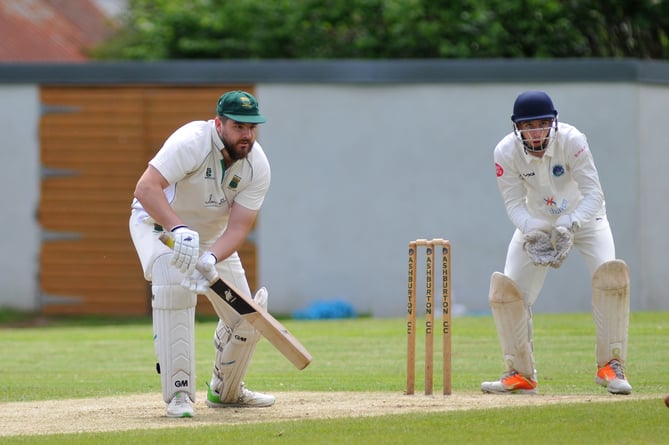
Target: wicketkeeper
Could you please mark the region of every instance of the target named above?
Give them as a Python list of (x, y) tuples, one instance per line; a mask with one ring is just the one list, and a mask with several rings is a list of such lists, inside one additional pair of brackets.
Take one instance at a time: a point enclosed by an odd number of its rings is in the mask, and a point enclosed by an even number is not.
[[(167, 417), (193, 417), (196, 392), (194, 333), (194, 317), (198, 293), (216, 299), (209, 287), (209, 278), (219, 276), (247, 295), (251, 294), (244, 270), (237, 252), (252, 228), (270, 184), (270, 166), (261, 146), (256, 140), (258, 124), (265, 122), (254, 96), (244, 91), (232, 91), (221, 95), (217, 105), (217, 116), (212, 120), (191, 122), (176, 130), (152, 159), (136, 185), (130, 220), (130, 233), (141, 263), (146, 280), (151, 281), (154, 341), (164, 400), (167, 404)], [(233, 309), (224, 305), (215, 305), (220, 320), (214, 334), (215, 356), (212, 376), (209, 383), (206, 404), (210, 407), (270, 407), (275, 401), (273, 396), (251, 391), (245, 387), (243, 381), (260, 334)], [(267, 308), (267, 291), (263, 287), (253, 296), (256, 302)], [(174, 239), (173, 251), (165, 246), (158, 238), (165, 231)]]
[(630, 394), (632, 390), (624, 372), (627, 350), (629, 311), (629, 274), (626, 264), (615, 257), (615, 245), (606, 213), (603, 193), (594, 161), (585, 136), (575, 127), (557, 120), (558, 113), (550, 97), (543, 91), (526, 91), (516, 98), (512, 114), (513, 130), (499, 142), (494, 151), (497, 181), (508, 216), (516, 229), (509, 244), (503, 273), (494, 272), (491, 279), (489, 299), (502, 350), (506, 371), (499, 380), (481, 383), (482, 392), (499, 394), (522, 393), (535, 393), (538, 383), (533, 355), (532, 334), (532, 307), (537, 299), (549, 270), (560, 266), (573, 247), (581, 252), (592, 277), (592, 298), (593, 316), (596, 328), (596, 382), (615, 394)]

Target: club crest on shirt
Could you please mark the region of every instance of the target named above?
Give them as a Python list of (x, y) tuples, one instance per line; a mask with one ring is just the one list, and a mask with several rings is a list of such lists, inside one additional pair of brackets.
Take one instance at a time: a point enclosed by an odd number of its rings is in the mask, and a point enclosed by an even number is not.
[(553, 166), (552, 172), (553, 176), (557, 177), (562, 176), (565, 172), (565, 168), (561, 165), (558, 164), (558, 165)]
[(232, 189), (236, 189), (238, 186), (241, 179), (242, 178), (237, 175), (234, 175), (228, 185), (228, 188)]
[(496, 172), (496, 176), (499, 177), (501, 177), (504, 173), (504, 171), (502, 167), (499, 163), (495, 163)]

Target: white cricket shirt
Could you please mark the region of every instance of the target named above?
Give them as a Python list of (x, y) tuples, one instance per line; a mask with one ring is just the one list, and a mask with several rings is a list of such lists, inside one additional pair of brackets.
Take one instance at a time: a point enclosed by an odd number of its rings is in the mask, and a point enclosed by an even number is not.
[(513, 132), (504, 137), (494, 149), (494, 158), (498, 185), (510, 220), (518, 228), (522, 230), (528, 218), (533, 217), (554, 221), (563, 214), (572, 214), (572, 219), (582, 224), (597, 216), (605, 215), (604, 195), (600, 183), (597, 170), (585, 135), (569, 124), (558, 122), (557, 135), (549, 145), (543, 157), (539, 158), (525, 153), (522, 144)]
[[(213, 243), (224, 231), (228, 221), (231, 206), (233, 202), (252, 210), (259, 210), (270, 185), (271, 173), (269, 163), (260, 144), (256, 141), (247, 158), (235, 162), (229, 166), (224, 166), (222, 151), (223, 144), (215, 129), (214, 120), (191, 122), (176, 130), (168, 139), (149, 163), (163, 175), (170, 185), (164, 191), (172, 208), (191, 229), (198, 232), (202, 243)], [(131, 207), (144, 211), (140, 204), (135, 198)], [(146, 214), (148, 223), (154, 222)]]

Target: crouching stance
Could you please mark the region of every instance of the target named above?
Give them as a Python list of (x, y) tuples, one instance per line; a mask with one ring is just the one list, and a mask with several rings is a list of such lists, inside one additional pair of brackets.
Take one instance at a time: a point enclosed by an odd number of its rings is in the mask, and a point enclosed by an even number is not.
[(509, 218), (516, 228), (509, 244), (503, 273), (493, 272), (490, 285), (489, 300), (501, 345), (506, 371), (499, 380), (481, 383), (482, 392), (502, 394), (520, 393), (531, 394), (536, 392), (538, 384), (532, 346), (532, 308), (542, 289), (549, 269), (560, 267), (573, 247), (581, 253), (592, 276), (592, 306), (596, 332), (596, 368), (595, 382), (614, 394), (630, 394), (632, 389), (623, 370), (626, 361), (630, 299), (629, 272), (625, 262), (615, 258), (615, 245), (606, 213), (603, 194), (594, 161), (585, 136), (574, 127), (557, 121), (557, 113), (549, 96), (541, 91), (527, 91), (516, 98), (512, 115), (513, 131), (500, 141), (494, 151), (497, 181)]
[[(151, 283), (154, 342), (167, 417), (193, 417), (196, 395), (194, 315), (198, 294), (204, 294), (212, 301), (220, 301), (208, 284), (220, 276), (246, 294), (251, 295), (245, 272), (237, 252), (252, 228), (270, 184), (270, 167), (262, 148), (256, 141), (257, 124), (265, 122), (254, 96), (242, 91), (231, 91), (219, 97), (216, 117), (212, 120), (191, 122), (176, 130), (167, 140), (151, 161), (136, 185), (129, 225), (131, 237), (143, 269), (145, 279)], [(226, 305), (213, 304), (219, 319), (214, 335), (215, 356), (213, 371), (208, 387), (206, 405), (210, 407), (264, 407), (274, 405), (274, 396), (251, 391), (245, 387), (243, 380), (260, 337), (259, 333), (235, 311)], [(268, 295), (262, 287), (254, 296), (256, 302), (266, 308)], [(167, 231), (174, 242), (172, 250), (165, 246), (160, 239)]]

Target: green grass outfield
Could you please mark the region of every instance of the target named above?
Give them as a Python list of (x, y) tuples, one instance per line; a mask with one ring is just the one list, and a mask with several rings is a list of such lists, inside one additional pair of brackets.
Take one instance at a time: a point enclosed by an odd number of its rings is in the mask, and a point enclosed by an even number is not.
[[(0, 444), (224, 444), (415, 444), (514, 444), (589, 444), (596, 443), (641, 444), (669, 444), (669, 411), (661, 400), (669, 391), (669, 312), (643, 313), (631, 315), (627, 374), (635, 390), (633, 396), (613, 396), (594, 384), (594, 327), (590, 314), (535, 314), (535, 353), (541, 396), (577, 396), (586, 402), (528, 406), (494, 407), (458, 411), (397, 414), (369, 417), (360, 414), (337, 418), (194, 426), (183, 423), (194, 419), (164, 419), (165, 429), (137, 429), (121, 432), (7, 436), (0, 428)], [(52, 321), (42, 326), (0, 327), (0, 406), (15, 402), (26, 402), (26, 406), (38, 407), (56, 399), (104, 398), (106, 404), (124, 395), (151, 394), (164, 415), (149, 320), (87, 320)], [(405, 382), (406, 320), (361, 318), (348, 320), (308, 321), (283, 321), (311, 352), (315, 361), (303, 371), (298, 371), (265, 340), (260, 343), (245, 382), (250, 388), (272, 393), (311, 392), (341, 393), (368, 392), (402, 395)], [(453, 319), (453, 395), (479, 395), (480, 381), (498, 378), (503, 368), (493, 320), (490, 316), (472, 317), (466, 316)], [(199, 320), (196, 327), (198, 391), (205, 389), (212, 363), (214, 320)], [(417, 396), (422, 397), (422, 366), (417, 367)], [(255, 410), (230, 410), (237, 416), (253, 418)], [(435, 388), (440, 390), (440, 366), (435, 360)], [(588, 398), (609, 396), (603, 403), (587, 403)], [(424, 356), (419, 334), (418, 361)], [(435, 357), (439, 357), (439, 339), (435, 338)], [(488, 396), (494, 400), (525, 396)], [(86, 422), (85, 416), (63, 421)], [(441, 402), (444, 396), (433, 396)]]

